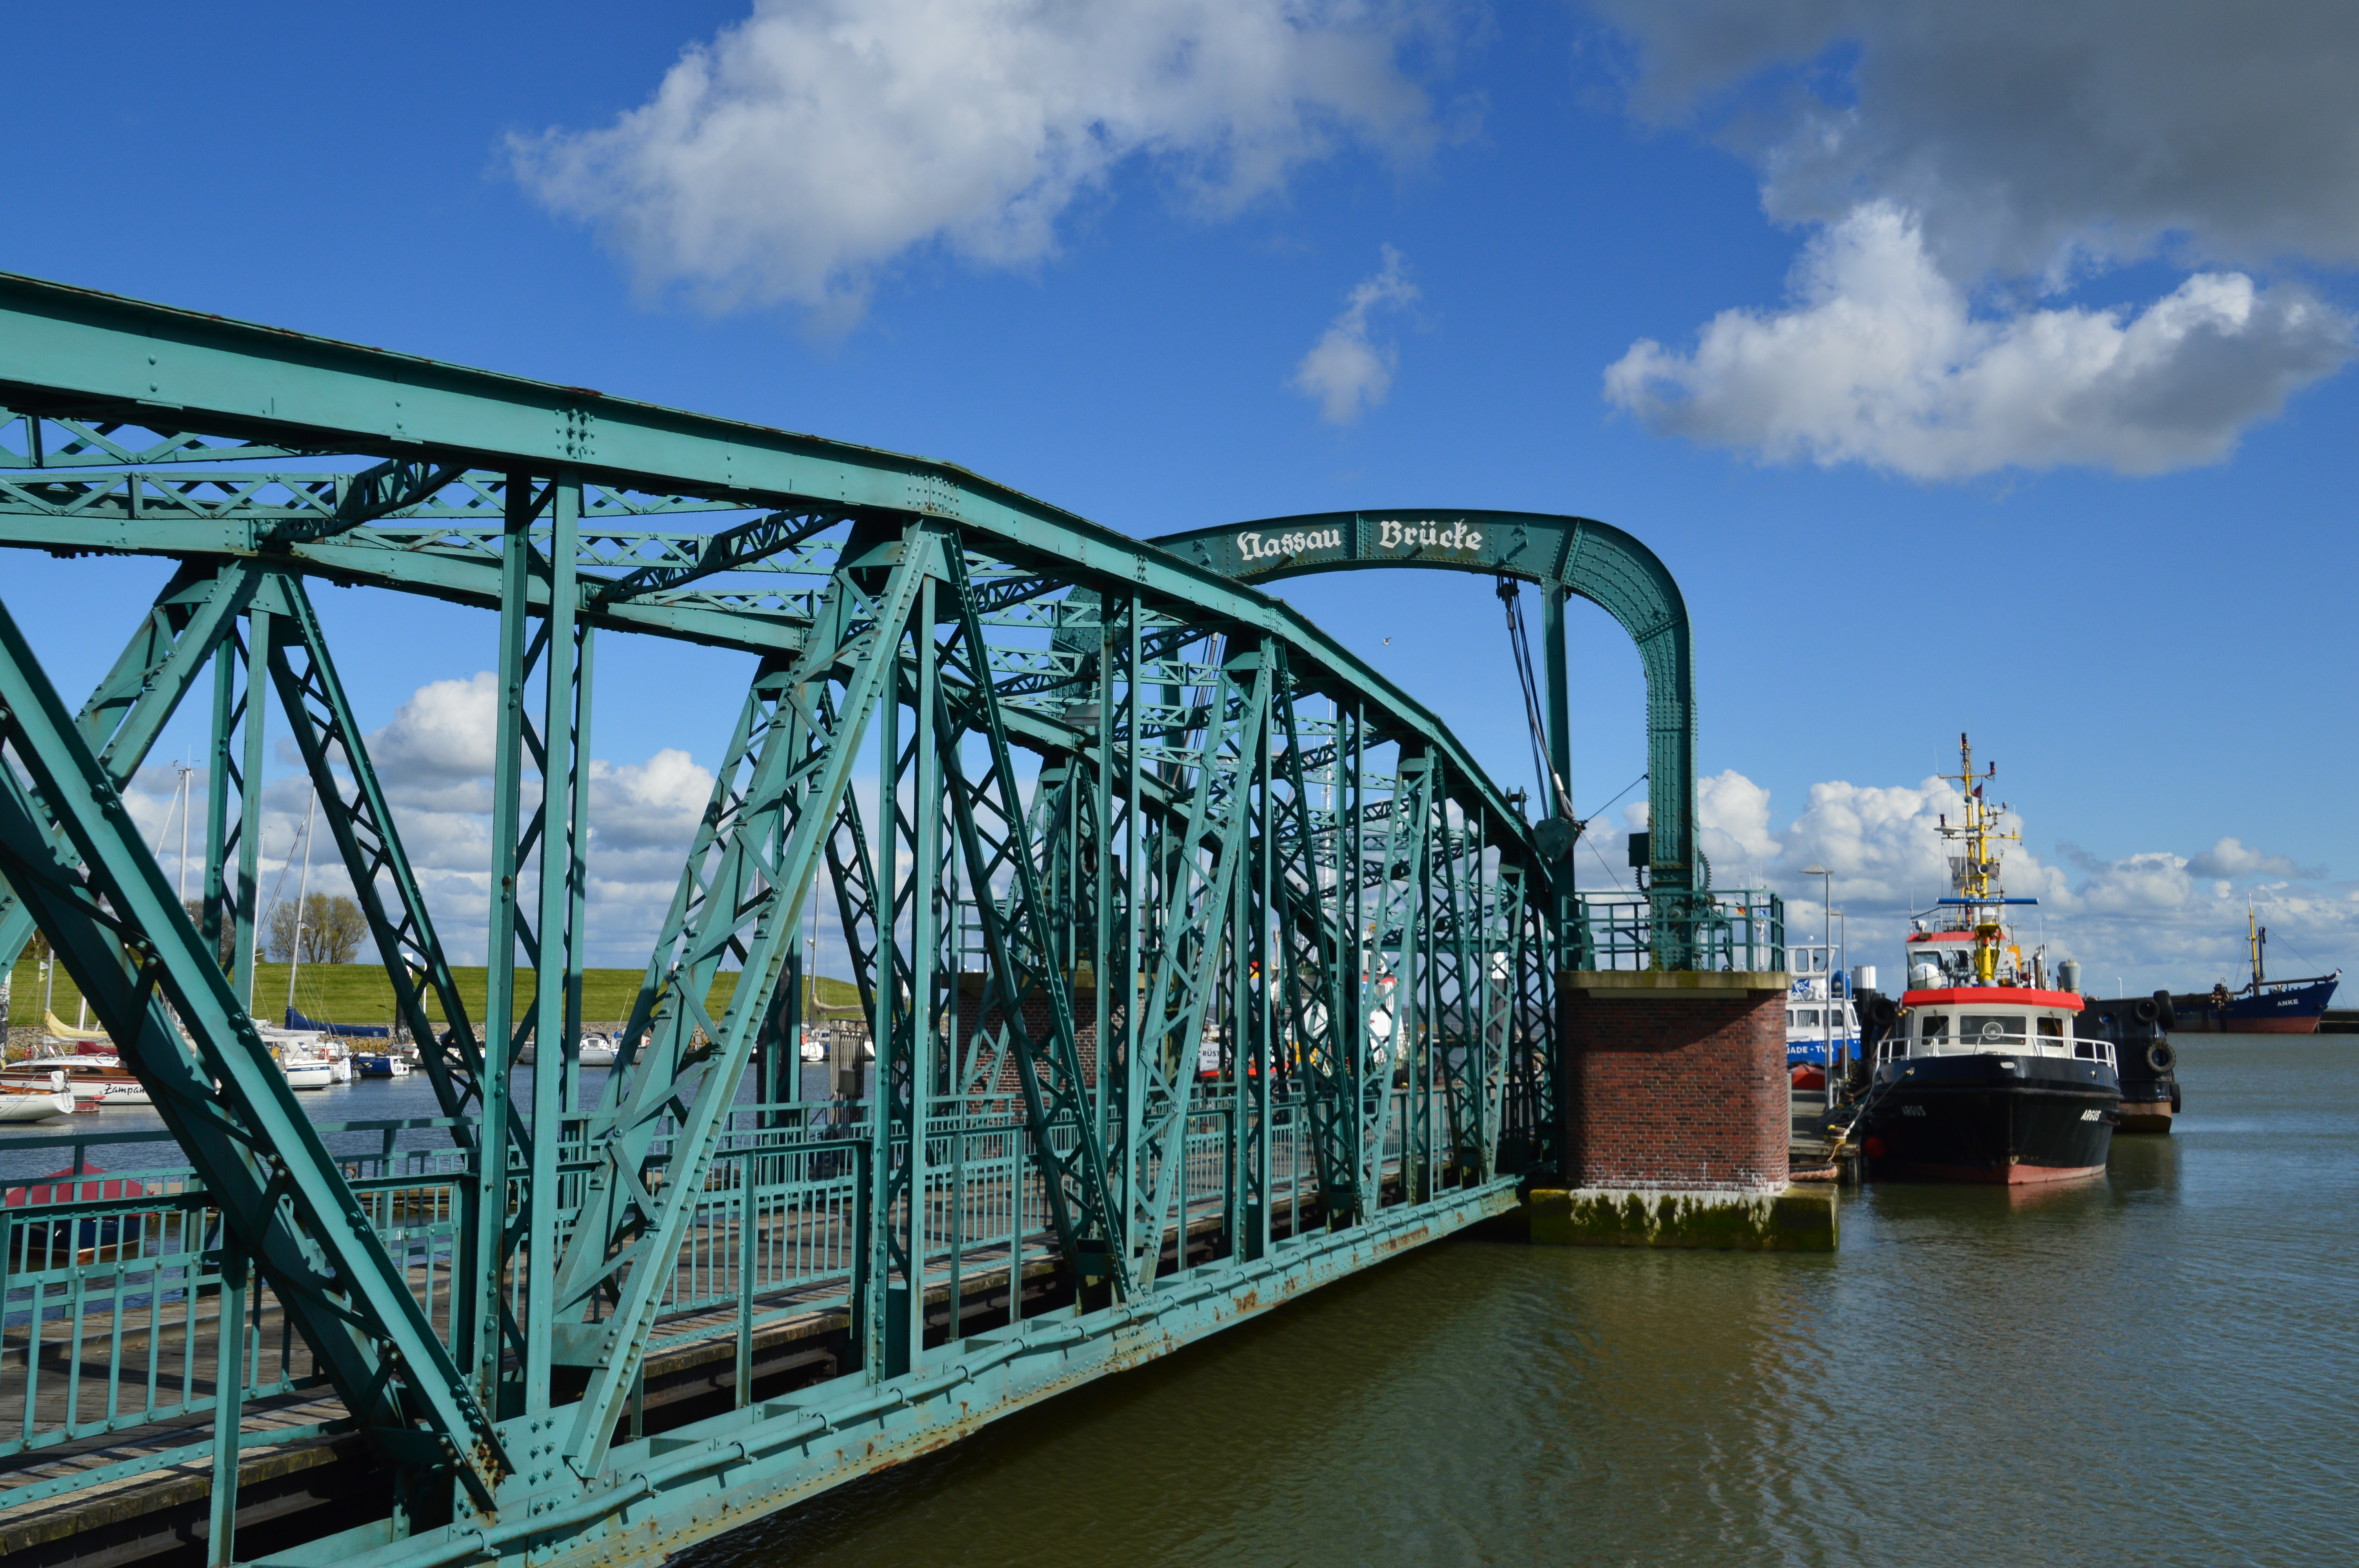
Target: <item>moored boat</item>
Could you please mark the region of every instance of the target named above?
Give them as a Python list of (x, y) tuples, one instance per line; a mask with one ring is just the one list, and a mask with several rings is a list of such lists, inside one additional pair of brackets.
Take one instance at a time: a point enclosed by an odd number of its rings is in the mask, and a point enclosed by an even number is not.
[(0, 1123), (17, 1124), (34, 1122), (72, 1114), (77, 1103), (62, 1072), (52, 1072), (49, 1084), (39, 1087), (0, 1084)]
[(0, 1088), (48, 1089), (53, 1075), (62, 1073), (75, 1098), (95, 1105), (103, 1102), (111, 1091), (138, 1087), (137, 1081), (114, 1054), (86, 1050), (23, 1058), (0, 1070)]
[(290, 1087), (299, 1090), (324, 1090), (336, 1081), (332, 1064), (322, 1059), (290, 1056), (282, 1060), (281, 1067)]
[(2178, 1028), (2228, 1033), (2315, 1034), (2339, 984), (2340, 969), (2325, 976), (2273, 981), (2266, 978), (2267, 927), (2258, 927), (2256, 912), (2248, 905), (2248, 941), (2251, 978), (2245, 986), (2231, 992), (2223, 980), (2210, 992), (2170, 996)]
[(2014, 838), (1996, 829), (2006, 806), (1987, 807), (1982, 794), (1990, 775), (1974, 776), (1967, 738), (1961, 736), (1962, 784), (1967, 798), (1964, 822), (1940, 829), (1966, 851), (1951, 857), (1953, 893), (1914, 919), (1905, 947), (1907, 984), (1896, 1029), (1878, 1044), (1869, 1089), (1854, 1110), (1843, 1141), (1866, 1155), (1869, 1175), (2018, 1185), (2093, 1175), (2104, 1168), (2122, 1098), (2113, 1046), (2075, 1029), (2084, 999), (2071, 990), (2049, 987), (2043, 950), (2027, 959), (2006, 925), (2006, 909), (2036, 902), (2004, 894), (1995, 844)]
[(1793, 974), (1786, 1010), (1787, 1063), (1789, 1069), (1807, 1064), (1825, 1068), (1832, 1058), (1854, 1063), (1860, 1058), (1860, 1021), (1847, 975), (1832, 970), (1832, 947), (1813, 944), (1789, 944), (1788, 962)]
[[(2168, 1036), (2176, 1024), (2173, 998), (2159, 989), (2151, 996), (2112, 1000), (2087, 998), (2075, 1033), (2105, 1040), (2114, 1047), (2122, 1096), (2118, 1133), (2169, 1133), (2181, 1105), (2181, 1091), (2175, 1076), (2177, 1054)], [(2076, 976), (2067, 981), (2067, 989), (2077, 989)], [(2069, 974), (2074, 966), (2061, 966)]]

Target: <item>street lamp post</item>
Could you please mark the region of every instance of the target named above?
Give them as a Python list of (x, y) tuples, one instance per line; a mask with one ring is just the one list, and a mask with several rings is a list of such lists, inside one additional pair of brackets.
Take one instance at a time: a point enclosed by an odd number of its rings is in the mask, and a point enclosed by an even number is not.
[[(1836, 924), (1835, 954), (1832, 960), (1834, 970), (1841, 973), (1844, 979), (1844, 994), (1848, 1019), (1856, 1020), (1856, 999), (1848, 961), (1847, 933), (1847, 912), (1836, 911), (1832, 913)], [(1848, 1022), (1840, 1037), (1837, 1048), (1842, 1054), (1842, 1065), (1847, 1070), (1849, 1063), (1848, 1048), (1854, 1038)]]

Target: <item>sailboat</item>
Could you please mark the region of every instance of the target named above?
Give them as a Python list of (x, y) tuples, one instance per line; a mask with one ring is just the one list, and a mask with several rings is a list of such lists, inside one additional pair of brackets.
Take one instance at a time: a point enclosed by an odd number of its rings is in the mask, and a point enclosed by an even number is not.
[(85, 1043), (109, 1041), (110, 1037), (103, 1029), (91, 1029), (67, 1025), (53, 1011), (44, 1011), (44, 1033), (59, 1040)]

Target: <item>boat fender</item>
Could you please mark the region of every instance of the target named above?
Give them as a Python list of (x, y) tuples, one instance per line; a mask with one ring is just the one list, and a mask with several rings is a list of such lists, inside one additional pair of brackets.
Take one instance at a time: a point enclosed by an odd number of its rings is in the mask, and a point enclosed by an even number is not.
[(2157, 989), (2153, 998), (2157, 1010), (2158, 1022), (2166, 1032), (2176, 1028), (2175, 1009), (2171, 995), (2167, 989)]
[(2181, 1095), (2180, 1087), (2174, 1081), (2171, 1086), (2170, 1100), (2172, 1111), (2174, 1115), (2180, 1114), (2181, 1109)]
[(1863, 1151), (1870, 1159), (1881, 1159), (1885, 1153), (1886, 1148), (1883, 1141), (1878, 1137), (1871, 1135), (1863, 1141)]
[(2157, 1073), (2169, 1072), (2175, 1064), (2175, 1051), (2167, 1042), (2156, 1041), (2149, 1044), (2146, 1054), (2146, 1059), (2149, 1067)]
[(2141, 999), (2133, 1004), (2132, 1012), (2140, 1024), (2151, 1024), (2157, 1022), (2158, 1015), (2158, 1004), (2151, 999)]

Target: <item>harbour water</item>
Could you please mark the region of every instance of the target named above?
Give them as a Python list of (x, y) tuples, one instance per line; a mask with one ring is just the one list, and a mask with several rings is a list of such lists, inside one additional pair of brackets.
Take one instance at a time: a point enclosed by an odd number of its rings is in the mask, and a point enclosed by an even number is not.
[(688, 1553), (681, 1568), (953, 1565), (1799, 1563), (1874, 1565), (2336, 1563), (2359, 1561), (2359, 1041), (2194, 1035), (2180, 1043), (2188, 1109), (2173, 1137), (2118, 1140), (2107, 1177), (2042, 1194), (1888, 1184), (1845, 1194), (1842, 1251), (1819, 1257), (1553, 1249), (1469, 1239), (1425, 1249), (1164, 1362), (1078, 1391), (920, 1461), (832, 1493)]
[[(970, 1440), (695, 1549), (683, 1568), (1004, 1564), (1788, 1563), (1869, 1565), (2328, 1563), (2359, 1561), (2359, 1040), (2190, 1035), (2179, 1041), (2187, 1108), (2173, 1137), (2118, 1139), (2105, 1178), (2042, 1192), (1884, 1184), (1843, 1194), (1843, 1249), (1830, 1257), (1557, 1249), (1470, 1238), (1426, 1249), (1176, 1357), (997, 1423)], [(431, 1092), (418, 1076), (300, 1096), (321, 1121), (432, 1115)], [(152, 1113), (124, 1109), (73, 1119), (71, 1131), (154, 1126)], [(11, 1177), (65, 1164), (63, 1152), (20, 1150)], [(168, 1144), (146, 1160), (91, 1151), (110, 1170), (171, 1161)]]

